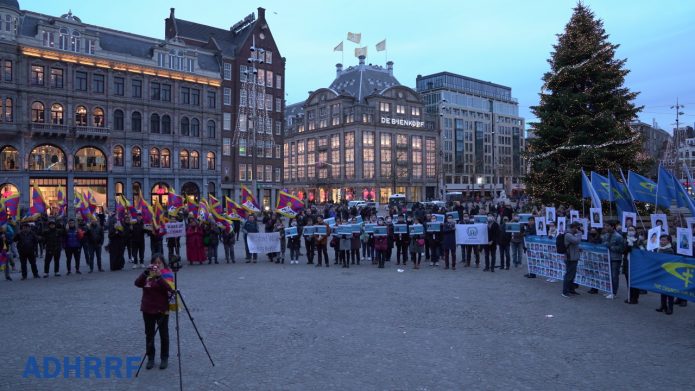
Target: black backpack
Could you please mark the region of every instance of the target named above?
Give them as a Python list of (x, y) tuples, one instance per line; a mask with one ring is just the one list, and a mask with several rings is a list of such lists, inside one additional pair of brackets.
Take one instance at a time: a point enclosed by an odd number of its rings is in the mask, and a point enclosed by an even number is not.
[(564, 233), (562, 234), (558, 234), (556, 238), (556, 252), (560, 254), (566, 254), (567, 250), (567, 248), (565, 244), (565, 235)]

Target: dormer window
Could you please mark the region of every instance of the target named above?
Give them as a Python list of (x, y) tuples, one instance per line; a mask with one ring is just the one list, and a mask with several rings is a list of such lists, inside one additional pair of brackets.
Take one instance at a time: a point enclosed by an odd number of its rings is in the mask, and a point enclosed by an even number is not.
[(55, 36), (54, 32), (48, 31), (43, 31), (42, 36), (43, 34), (43, 46), (53, 48), (55, 45)]
[(64, 50), (68, 50), (69, 48), (69, 43), (68, 45), (69, 39), (69, 32), (67, 29), (63, 28), (59, 30), (59, 49)]
[[(185, 56), (185, 51), (181, 49), (175, 50), (173, 49), (169, 51), (169, 63), (168, 65), (169, 69), (173, 70), (189, 72), (194, 72), (194, 59)], [(159, 67), (165, 67), (164, 61), (163, 52), (160, 59), (160, 53), (157, 59)]]
[(86, 46), (85, 50), (87, 54), (92, 54), (92, 56), (95, 52), (96, 45), (96, 41), (92, 39), (87, 39), (85, 40)]

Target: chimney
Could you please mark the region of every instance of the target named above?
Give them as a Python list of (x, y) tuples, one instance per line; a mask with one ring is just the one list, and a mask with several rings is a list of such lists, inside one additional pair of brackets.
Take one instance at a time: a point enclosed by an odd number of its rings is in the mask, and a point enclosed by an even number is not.
[(173, 8), (170, 8), (170, 19), (174, 19), (175, 17), (175, 8), (171, 7)]
[(265, 8), (260, 7), (259, 6), (257, 11), (258, 13), (258, 19), (260, 20), (264, 20), (265, 18)]
[(386, 63), (387, 69), (390, 75), (393, 75), (393, 61), (389, 61)]
[(341, 63), (337, 63), (339, 64), (336, 64), (336, 76), (340, 76), (343, 70), (343, 65)]
[(362, 55), (361, 55), (358, 57), (359, 61), (359, 65), (364, 65), (365, 63), (366, 56)]

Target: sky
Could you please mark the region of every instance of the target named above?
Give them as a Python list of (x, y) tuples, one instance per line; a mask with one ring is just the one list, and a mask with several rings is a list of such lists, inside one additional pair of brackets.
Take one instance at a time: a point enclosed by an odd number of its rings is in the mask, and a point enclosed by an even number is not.
[[(241, 0), (200, 0), (196, 1), (124, 0), (112, 2), (20, 0), (20, 8), (57, 16), (72, 10), (83, 22), (162, 39), (164, 35), (164, 19), (168, 16), (170, 7), (176, 8), (176, 17), (226, 29), (259, 7), (266, 8), (266, 18), (282, 56), (286, 58), (286, 97), (288, 105), (304, 100), (310, 91), (329, 86), (335, 77), (335, 64), (342, 61), (346, 67), (357, 63), (354, 53), (355, 44), (346, 40), (347, 32), (362, 33), (362, 46), (369, 46), (367, 63), (384, 65), (387, 60), (394, 61), (394, 74), (400, 83), (414, 88), (416, 76), (447, 71), (512, 87), (512, 96), (518, 99), (520, 115), (531, 123), (534, 119), (529, 107), (538, 103), (542, 74), (550, 69), (547, 61), (558, 34), (562, 33), (576, 3), (572, 0), (440, 0), (418, 1), (394, 0), (357, 0), (339, 2), (331, 0), (266, 0), (261, 2)], [(667, 0), (584, 0), (598, 18), (602, 19), (610, 42), (620, 45), (616, 57), (627, 59), (626, 67), (630, 70), (625, 83), (630, 90), (640, 92), (635, 104), (645, 107), (639, 115), (641, 121), (651, 123), (655, 119), (660, 127), (670, 131), (675, 125), (675, 99), (684, 105), (681, 126), (695, 124), (695, 22), (695, 1)], [(387, 52), (376, 52), (375, 44), (386, 38)], [(343, 53), (332, 51), (341, 41), (345, 41)]]

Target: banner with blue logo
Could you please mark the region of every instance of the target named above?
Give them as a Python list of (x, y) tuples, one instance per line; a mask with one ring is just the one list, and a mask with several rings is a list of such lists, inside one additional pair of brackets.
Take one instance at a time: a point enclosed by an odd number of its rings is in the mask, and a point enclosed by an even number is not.
[(651, 252), (640, 250), (633, 250), (630, 255), (630, 287), (660, 293), (695, 302), (695, 258), (675, 255)]

